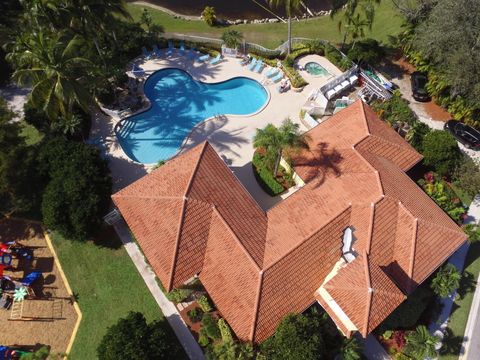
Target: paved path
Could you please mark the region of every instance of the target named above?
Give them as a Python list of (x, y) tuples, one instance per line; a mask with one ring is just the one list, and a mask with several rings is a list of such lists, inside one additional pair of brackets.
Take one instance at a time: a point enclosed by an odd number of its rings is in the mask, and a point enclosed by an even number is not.
[(131, 237), (127, 224), (122, 220), (113, 225), (126, 250), (146, 284), (148, 288), (158, 304), (162, 312), (178, 338), (186, 353), (191, 360), (205, 360), (203, 352), (187, 327), (173, 303), (168, 300), (160, 288), (156, 280), (155, 274), (146, 262), (144, 257), (136, 244)]
[(356, 338), (363, 347), (363, 353), (368, 360), (390, 360), (392, 359), (378, 341), (372, 334), (369, 334), (366, 339), (365, 339), (360, 336), (356, 336)]

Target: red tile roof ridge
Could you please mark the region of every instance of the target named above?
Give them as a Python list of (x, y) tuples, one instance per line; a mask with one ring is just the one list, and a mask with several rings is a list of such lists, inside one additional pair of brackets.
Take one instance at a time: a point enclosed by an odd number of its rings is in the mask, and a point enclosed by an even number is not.
[(367, 241), (365, 248), (365, 253), (366, 251), (367, 255), (370, 253), (371, 244), (373, 235), (373, 229), (375, 214), (376, 205), (382, 200), (386, 197), (383, 193), (383, 187), (382, 189), (382, 194), (380, 198), (370, 204), (372, 210), (371, 213), (370, 222), (368, 230)]
[(467, 240), (467, 236), (458, 226), (456, 227), (460, 230), (455, 230), (445, 226), (441, 224), (435, 223), (432, 222), (424, 219), (419, 218), (417, 221), (419, 223), (435, 226), (437, 228), (439, 228), (452, 234), (457, 234), (455, 235), (463, 234), (465, 238), (465, 240)]
[(409, 276), (410, 281), (410, 283), (413, 276), (413, 272), (415, 261), (415, 254), (417, 241), (418, 223), (418, 218), (415, 217), (401, 201), (399, 201), (399, 207), (403, 209), (404, 210), (406, 214), (410, 215), (415, 224), (414, 225), (414, 231), (412, 232), (411, 245), (410, 255), (409, 257), (410, 261), (407, 275)]
[[(280, 256), (276, 256), (275, 260), (270, 262), (266, 267), (265, 264), (265, 255), (268, 253), (265, 251), (264, 259), (263, 261), (264, 265), (263, 270), (265, 272), (270, 269), (278, 263), (285, 258), (299, 247), (307, 240), (322, 230), (326, 226), (327, 226), (334, 220), (341, 216), (345, 212), (352, 208), (351, 202), (349, 205), (339, 211), (339, 212), (328, 219), (323, 226), (313, 231), (307, 236), (303, 237), (303, 240), (298, 242), (295, 246), (291, 247), (288, 251)], [(296, 194), (294, 193), (292, 196)]]
[[(359, 99), (355, 102), (358, 103), (359, 101), (360, 105), (362, 118), (363, 118), (368, 135), (365, 137), (367, 137), (370, 135), (372, 135), (369, 124), (368, 123), (367, 116), (365, 110), (365, 106), (364, 102), (360, 99)], [(353, 106), (355, 104), (354, 102)]]
[(189, 180), (187, 184), (187, 187), (185, 191), (185, 194), (188, 194), (190, 190), (193, 183), (193, 180), (196, 174), (205, 150), (209, 144), (207, 140), (202, 143), (202, 148), (199, 155), (196, 163), (193, 170)]
[(373, 291), (372, 286), (370, 275), (369, 261), (368, 256), (365, 250), (364, 250), (362, 254), (363, 259), (366, 282), (367, 290), (367, 300), (364, 322), (365, 330), (365, 334), (361, 334), (365, 336), (366, 336), (367, 331), (368, 332), (370, 313), (372, 302), (372, 296)]
[(263, 283), (264, 271), (260, 270), (259, 274), (260, 274), (259, 280), (259, 284), (257, 290), (257, 295), (255, 301), (255, 306), (253, 314), (253, 320), (251, 332), (251, 339), (254, 339), (257, 326), (258, 315), (260, 306), (261, 296)]
[(125, 195), (119, 194), (118, 192), (110, 196), (113, 198), (127, 198), (146, 199), (184, 199), (186, 198), (185, 195), (181, 196), (162, 196), (164, 195), (157, 196), (137, 195)]
[(246, 254), (248, 259), (253, 263), (256, 269), (260, 272), (262, 271), (261, 267), (259, 265), (254, 259), (251, 255), (250, 253), (245, 247), (236, 234), (232, 229), (228, 223), (223, 217), (218, 210), (214, 204), (213, 206), (213, 210), (220, 220), (240, 246), (240, 247), (245, 254)]
[(182, 208), (180, 212), (180, 216), (178, 224), (178, 230), (175, 242), (174, 255), (173, 253), (171, 268), (170, 273), (170, 277), (167, 289), (167, 291), (171, 291), (173, 284), (175, 268), (178, 252), (180, 240), (182, 229), (182, 224), (183, 226), (185, 212), (187, 199), (184, 196), (182, 204)]
[(396, 149), (400, 149), (414, 154), (414, 155), (418, 156), (418, 160), (414, 163), (410, 165), (407, 169), (402, 169), (405, 173), (409, 170), (414, 166), (420, 161), (423, 159), (423, 156), (416, 151), (415, 149), (406, 147), (407, 146), (402, 146), (389, 140), (385, 137), (381, 137), (377, 135), (369, 134), (371, 135), (367, 136), (355, 144), (354, 143), (354, 148), (360, 145), (369, 138), (374, 138), (383, 141), (396, 148)]

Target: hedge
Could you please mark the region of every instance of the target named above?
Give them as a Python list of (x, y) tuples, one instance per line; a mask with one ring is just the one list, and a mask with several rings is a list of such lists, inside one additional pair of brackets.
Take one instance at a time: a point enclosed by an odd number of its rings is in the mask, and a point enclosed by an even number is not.
[(283, 186), (276, 181), (271, 171), (267, 167), (264, 162), (264, 157), (257, 153), (255, 153), (252, 162), (252, 166), (255, 177), (257, 181), (264, 191), (268, 193), (270, 196), (274, 196), (278, 195), (284, 191)]

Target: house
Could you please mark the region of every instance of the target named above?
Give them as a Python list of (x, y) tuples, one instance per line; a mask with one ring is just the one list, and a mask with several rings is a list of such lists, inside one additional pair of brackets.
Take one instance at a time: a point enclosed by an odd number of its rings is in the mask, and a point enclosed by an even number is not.
[(359, 100), (309, 131), (309, 148), (294, 156), (294, 171), (306, 183), (302, 188), (267, 211), (263, 211), (207, 141), (169, 161), (161, 167), (113, 195), (113, 199), (163, 285), (169, 291), (197, 275), (216, 306), (240, 339), (260, 342), (270, 337), (285, 314), (304, 311), (317, 300), (345, 335), (350, 336), (356, 331), (365, 336), (374, 329), (421, 283), (466, 241), (466, 235), (405, 173), (423, 158), (366, 105)]

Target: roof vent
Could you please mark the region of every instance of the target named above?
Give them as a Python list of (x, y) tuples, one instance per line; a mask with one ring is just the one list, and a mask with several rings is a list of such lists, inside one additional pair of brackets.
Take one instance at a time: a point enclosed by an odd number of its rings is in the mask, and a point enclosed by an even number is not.
[(352, 228), (354, 227), (347, 227), (344, 232), (343, 237), (342, 255), (345, 260), (349, 263), (353, 261), (356, 257), (357, 255), (353, 249), (353, 244), (356, 239), (355, 238), (353, 234), (354, 229)]

